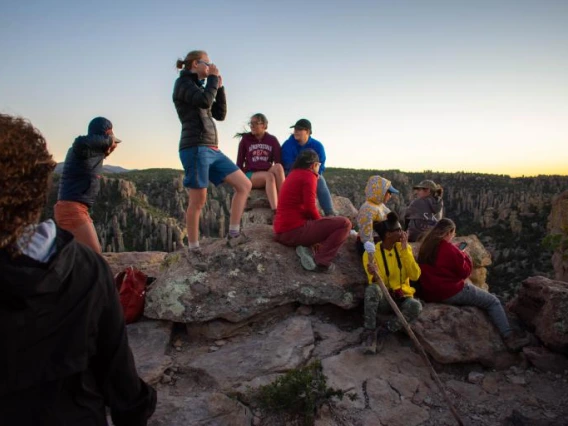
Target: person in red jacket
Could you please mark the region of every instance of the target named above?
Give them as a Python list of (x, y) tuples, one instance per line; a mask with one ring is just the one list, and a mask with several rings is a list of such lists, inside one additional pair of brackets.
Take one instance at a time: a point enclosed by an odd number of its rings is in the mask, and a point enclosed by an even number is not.
[(477, 287), (470, 282), (468, 278), (472, 271), (472, 261), (468, 253), (459, 249), (451, 242), (455, 235), (456, 229), (455, 223), (451, 219), (443, 218), (425, 235), (419, 250), (418, 261), (421, 271), (420, 281), (422, 299), (427, 302), (438, 302), (461, 306), (474, 306), (485, 310), (503, 338), (506, 345), (511, 351), (517, 351), (530, 342), (528, 336), (523, 336), (512, 330), (502, 305), (496, 296)]
[[(321, 217), (316, 206), (316, 190), (320, 164), (318, 155), (314, 150), (304, 149), (298, 156), (289, 174), (283, 184), (279, 197), (279, 202), (273, 226), (275, 240), (283, 245), (296, 247), (296, 252), (300, 258), (301, 264), (304, 269), (317, 272), (332, 272), (336, 267), (332, 262), (341, 246), (347, 238), (352, 227), (351, 223), (347, 218), (340, 216)], [(319, 247), (315, 255), (312, 247), (319, 243)]]

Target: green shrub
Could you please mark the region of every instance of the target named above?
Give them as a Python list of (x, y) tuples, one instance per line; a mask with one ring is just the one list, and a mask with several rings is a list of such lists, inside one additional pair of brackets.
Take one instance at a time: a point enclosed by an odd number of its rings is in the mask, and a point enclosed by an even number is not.
[(306, 366), (292, 370), (276, 379), (273, 383), (261, 387), (251, 392), (251, 400), (267, 416), (275, 415), (278, 419), (306, 426), (313, 426), (318, 409), (325, 404), (330, 404), (333, 398), (342, 400), (345, 395), (352, 400), (356, 399), (357, 395), (353, 393), (347, 393), (343, 390), (334, 389), (327, 386), (326, 378), (322, 370), (321, 362), (317, 360)]

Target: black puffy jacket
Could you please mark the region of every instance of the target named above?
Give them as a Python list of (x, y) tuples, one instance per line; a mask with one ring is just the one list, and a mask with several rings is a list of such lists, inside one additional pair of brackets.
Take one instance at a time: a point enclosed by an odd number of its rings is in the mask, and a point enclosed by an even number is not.
[(218, 139), (217, 130), (213, 118), (220, 121), (225, 119), (227, 107), (224, 87), (218, 89), (219, 80), (217, 76), (211, 75), (207, 76), (207, 83), (205, 87), (201, 85), (196, 74), (186, 70), (182, 70), (174, 85), (173, 100), (179, 118), (182, 125), (179, 150), (194, 146), (218, 146)]
[(0, 340), (2, 347), (0, 354), (0, 425), (39, 426), (107, 426), (105, 406), (110, 406), (113, 423), (118, 426), (145, 426), (156, 405), (156, 391), (139, 378), (128, 342), (122, 310), (110, 268), (102, 258), (74, 240), (71, 233), (58, 229), (56, 242), (57, 252), (47, 263), (41, 263), (24, 255), (14, 258), (0, 249)]
[(67, 153), (59, 186), (58, 200), (79, 202), (86, 205), (91, 208), (100, 190), (100, 177), (106, 152), (113, 142), (112, 137), (103, 135), (87, 135), (76, 138), (72, 146)]

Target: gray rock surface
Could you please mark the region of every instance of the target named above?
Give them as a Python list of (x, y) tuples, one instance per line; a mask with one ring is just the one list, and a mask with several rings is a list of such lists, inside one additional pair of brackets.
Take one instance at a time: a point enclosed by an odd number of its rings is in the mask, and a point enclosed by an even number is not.
[(294, 302), (305, 304), (332, 304), (347, 309), (357, 306), (361, 301), (365, 277), (355, 247), (353, 236), (343, 245), (335, 261), (337, 268), (333, 274), (306, 272), (301, 266), (294, 249), (274, 242), (271, 226), (257, 225), (246, 229), (251, 241), (231, 249), (226, 248), (224, 239), (211, 240), (201, 244), (206, 262), (188, 256), (182, 251), (169, 254), (164, 262), (164, 271), (148, 292), (146, 298), (145, 315), (151, 318), (187, 323), (222, 319), (232, 322), (238, 322), (275, 307)]
[(444, 364), (477, 362), (489, 367), (500, 368), (507, 368), (520, 362), (518, 356), (509, 353), (504, 345), (499, 333), (482, 310), (474, 307), (461, 307), (441, 304), (427, 303), (417, 320), (412, 325), (413, 330), (423, 345), (428, 354), (432, 356), (437, 362)]
[(173, 323), (165, 321), (143, 320), (127, 326), (129, 344), (132, 349), (138, 372), (142, 379), (151, 384), (157, 383), (161, 378), (164, 371), (172, 365), (172, 359), (166, 353), (170, 341)]
[(523, 281), (517, 295), (509, 304), (509, 309), (516, 314), (533, 329), (536, 335), (548, 348), (568, 355), (568, 282), (551, 280), (545, 277), (535, 276)]

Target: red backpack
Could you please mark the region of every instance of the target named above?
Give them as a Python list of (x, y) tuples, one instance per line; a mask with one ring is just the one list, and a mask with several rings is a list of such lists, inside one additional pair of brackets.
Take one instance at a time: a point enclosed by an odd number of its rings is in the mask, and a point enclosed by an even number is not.
[(146, 287), (149, 280), (146, 274), (131, 266), (120, 272), (114, 278), (123, 312), (126, 324), (134, 323), (143, 315)]

